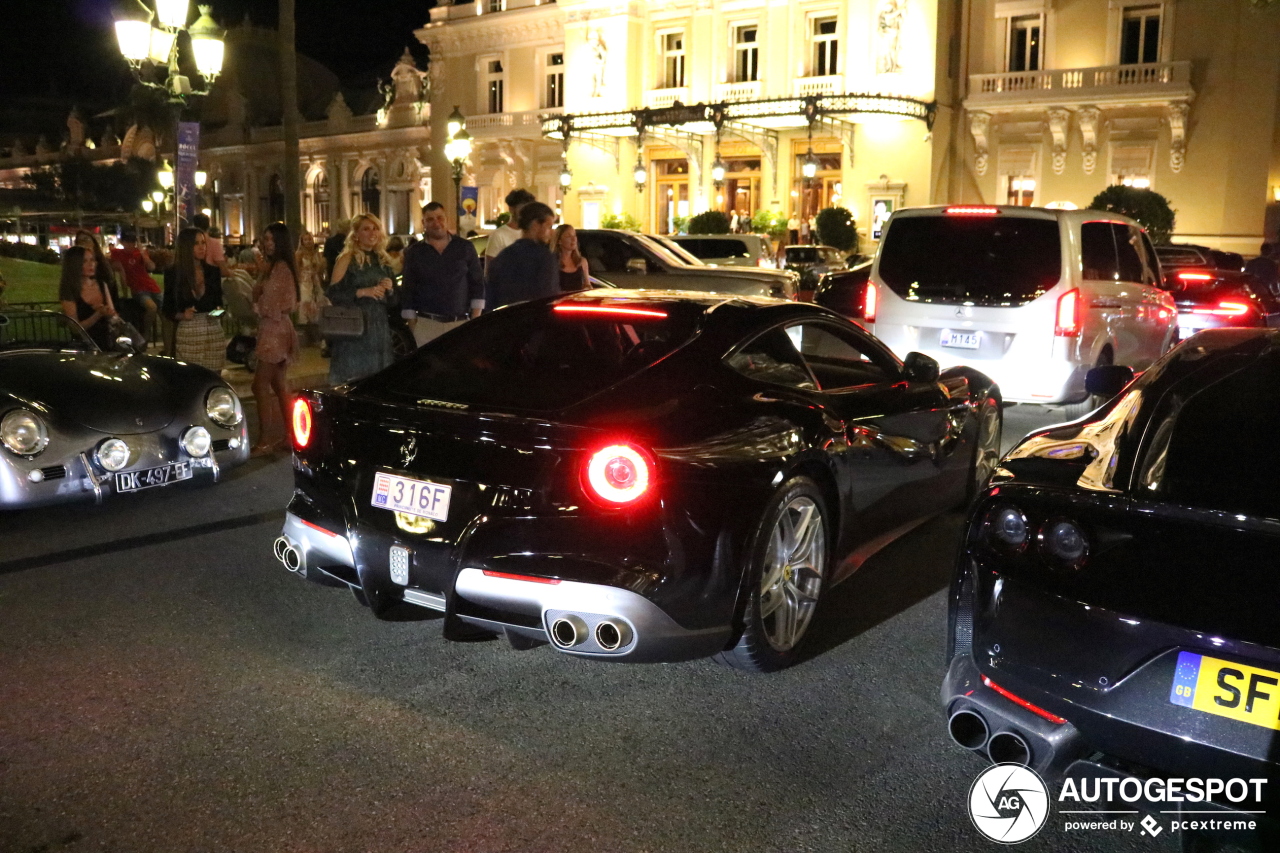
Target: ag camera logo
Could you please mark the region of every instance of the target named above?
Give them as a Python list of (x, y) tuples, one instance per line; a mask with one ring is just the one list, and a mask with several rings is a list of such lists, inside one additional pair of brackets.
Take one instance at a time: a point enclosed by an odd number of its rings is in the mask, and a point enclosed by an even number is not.
[(1047, 786), (1036, 772), (1022, 765), (1006, 763), (991, 766), (976, 778), (970, 790), (968, 802), (969, 814), (976, 828), (988, 839), (1003, 844), (1016, 844), (1030, 839), (1044, 826), (1049, 814), (1049, 796)]

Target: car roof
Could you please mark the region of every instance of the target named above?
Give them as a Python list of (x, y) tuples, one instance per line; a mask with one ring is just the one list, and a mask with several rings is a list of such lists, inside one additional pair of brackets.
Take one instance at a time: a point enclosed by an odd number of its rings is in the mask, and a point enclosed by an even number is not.
[(596, 291), (581, 291), (566, 295), (554, 301), (558, 305), (573, 304), (618, 307), (622, 308), (631, 307), (638, 308), (674, 303), (699, 305), (709, 311), (721, 305), (733, 303), (745, 307), (775, 307), (794, 303), (784, 300), (767, 297), (710, 292), (650, 289), (610, 289), (603, 293)]
[(902, 208), (892, 213), (892, 218), (929, 217), (951, 215), (964, 215), (964, 211), (971, 211), (975, 214), (986, 215), (993, 211), (993, 215), (1035, 219), (1066, 221), (1073, 224), (1088, 222), (1105, 221), (1134, 225), (1140, 227), (1139, 223), (1119, 213), (1089, 209), (1066, 210), (1019, 206), (1015, 205), (993, 205), (977, 203), (966, 203)]

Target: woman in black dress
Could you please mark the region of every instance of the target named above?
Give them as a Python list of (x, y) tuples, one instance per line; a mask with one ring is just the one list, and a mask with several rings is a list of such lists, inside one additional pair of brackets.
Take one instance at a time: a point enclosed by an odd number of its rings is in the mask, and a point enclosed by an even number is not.
[(98, 276), (98, 263), (92, 251), (80, 246), (72, 246), (64, 252), (62, 261), (59, 296), (63, 313), (80, 324), (99, 347), (104, 350), (110, 349), (112, 340), (109, 322), (116, 314), (109, 290)]
[(559, 280), (561, 292), (575, 292), (590, 288), (587, 260), (580, 253), (576, 232), (573, 226), (566, 223), (557, 227), (552, 237), (551, 248), (558, 262)]

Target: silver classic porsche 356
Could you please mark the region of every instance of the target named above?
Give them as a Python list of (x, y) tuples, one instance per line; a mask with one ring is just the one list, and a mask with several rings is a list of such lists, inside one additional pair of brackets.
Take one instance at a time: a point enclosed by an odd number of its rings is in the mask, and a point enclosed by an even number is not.
[(131, 353), (101, 351), (76, 323), (54, 312), (0, 312), (0, 510), (92, 499), (194, 480), (216, 481), (223, 471), (248, 459), (249, 441), (240, 401), (219, 376), (204, 368), (165, 358)]

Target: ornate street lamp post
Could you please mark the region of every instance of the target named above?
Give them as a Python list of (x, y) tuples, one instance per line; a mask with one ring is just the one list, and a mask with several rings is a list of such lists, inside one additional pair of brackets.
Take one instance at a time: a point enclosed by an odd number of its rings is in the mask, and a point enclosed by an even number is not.
[(460, 232), (461, 206), (460, 188), (466, 161), (472, 150), (471, 135), (465, 130), (465, 118), (456, 106), (447, 123), (450, 137), (444, 148), (446, 159), (450, 162), (455, 190), (455, 201), (458, 214)]
[[(116, 0), (113, 16), (119, 49), (142, 86), (164, 92), (174, 113), (175, 155), (177, 147), (177, 126), (189, 98), (207, 95), (221, 71), (224, 57), (224, 32), (211, 17), (212, 5), (199, 3), (199, 18), (188, 26), (190, 0), (155, 0), (155, 12), (142, 0)], [(183, 33), (187, 35), (188, 48), (200, 78), (201, 88), (197, 88), (181, 70), (179, 60)], [(174, 213), (174, 236), (181, 227), (181, 194), (188, 188), (182, 185), (175, 194)], [(175, 172), (166, 168), (158, 173), (159, 181), (166, 191), (174, 188)]]

